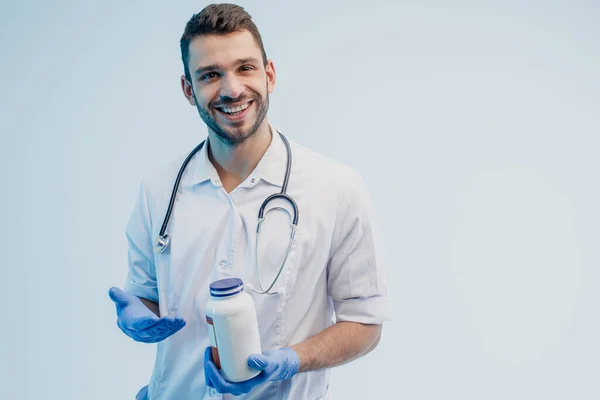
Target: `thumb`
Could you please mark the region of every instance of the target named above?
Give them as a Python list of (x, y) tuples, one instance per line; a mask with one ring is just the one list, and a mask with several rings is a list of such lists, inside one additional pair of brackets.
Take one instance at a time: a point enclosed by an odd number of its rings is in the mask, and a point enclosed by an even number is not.
[(263, 370), (270, 364), (269, 359), (265, 356), (261, 354), (251, 354), (248, 358), (248, 365), (252, 368), (254, 368), (258, 370)]
[(117, 306), (122, 307), (128, 305), (131, 300), (131, 295), (128, 293), (121, 290), (121, 289), (116, 287), (112, 287), (109, 291), (109, 296), (111, 299)]

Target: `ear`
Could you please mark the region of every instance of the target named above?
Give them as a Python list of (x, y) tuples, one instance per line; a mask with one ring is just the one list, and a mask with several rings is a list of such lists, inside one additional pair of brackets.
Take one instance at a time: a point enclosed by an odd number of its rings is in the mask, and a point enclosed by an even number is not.
[(185, 75), (181, 75), (181, 87), (184, 95), (190, 104), (191, 105), (195, 107), (196, 106), (196, 102), (194, 97), (192, 84), (188, 81)]
[(276, 81), (276, 73), (274, 64), (272, 60), (268, 60), (267, 63), (266, 67), (267, 83), (268, 94), (273, 93), (275, 85)]

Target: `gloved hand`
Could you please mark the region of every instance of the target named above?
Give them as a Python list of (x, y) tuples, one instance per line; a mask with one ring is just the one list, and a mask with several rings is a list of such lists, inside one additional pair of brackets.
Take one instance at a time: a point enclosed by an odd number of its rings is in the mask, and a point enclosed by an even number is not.
[(109, 296), (115, 302), (118, 320), (117, 325), (126, 335), (139, 342), (150, 343), (160, 342), (178, 331), (185, 326), (186, 322), (183, 318), (170, 316), (159, 318), (141, 302), (141, 300), (133, 294), (125, 292), (118, 288), (114, 287), (109, 290)]
[(249, 356), (248, 361), (248, 366), (262, 371), (255, 377), (243, 382), (236, 383), (228, 382), (220, 373), (213, 361), (210, 346), (205, 351), (204, 367), (206, 384), (210, 387), (215, 388), (220, 394), (229, 393), (237, 396), (249, 392), (262, 383), (269, 381), (276, 381), (288, 379), (292, 377), (298, 372), (300, 365), (300, 360), (298, 355), (292, 348), (285, 348), (265, 351), (262, 355), (256, 354)]

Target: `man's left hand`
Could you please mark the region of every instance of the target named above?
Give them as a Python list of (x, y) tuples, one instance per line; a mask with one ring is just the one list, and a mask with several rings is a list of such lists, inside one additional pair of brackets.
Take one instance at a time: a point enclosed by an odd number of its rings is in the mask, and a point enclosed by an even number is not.
[(251, 391), (257, 386), (265, 382), (272, 381), (277, 381), (289, 379), (295, 375), (298, 371), (300, 366), (300, 360), (298, 355), (292, 348), (285, 348), (265, 351), (263, 354), (254, 354), (249, 356), (248, 363), (250, 367), (261, 371), (259, 375), (244, 382), (235, 383), (227, 381), (220, 373), (213, 361), (210, 347), (206, 347), (205, 354), (204, 365), (206, 384), (215, 389), (220, 393), (229, 393), (237, 396)]

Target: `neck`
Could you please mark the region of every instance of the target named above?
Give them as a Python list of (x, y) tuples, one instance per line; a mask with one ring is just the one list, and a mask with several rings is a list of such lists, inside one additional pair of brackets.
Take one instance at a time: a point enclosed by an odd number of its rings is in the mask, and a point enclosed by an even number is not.
[(256, 133), (245, 141), (235, 146), (231, 146), (222, 142), (210, 129), (209, 132), (209, 138), (208, 155), (211, 162), (214, 166), (225, 189), (229, 192), (245, 180), (256, 167), (271, 143), (272, 136), (266, 117)]

